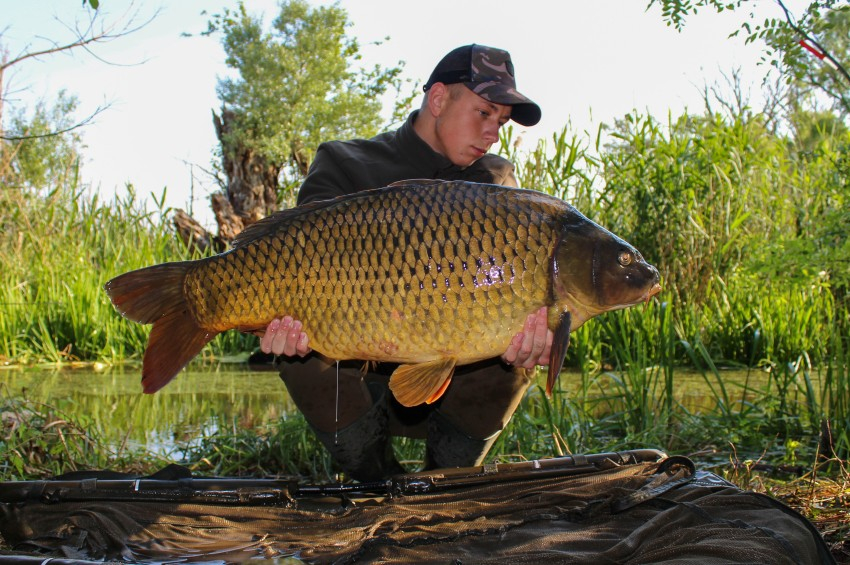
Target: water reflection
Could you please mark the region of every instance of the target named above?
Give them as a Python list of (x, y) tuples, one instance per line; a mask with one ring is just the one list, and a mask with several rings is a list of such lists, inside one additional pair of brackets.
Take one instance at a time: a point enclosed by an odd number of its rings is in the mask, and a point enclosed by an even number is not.
[(127, 365), (96, 371), (91, 368), (67, 369), (7, 369), (0, 372), (0, 394), (5, 397), (22, 397), (59, 408), (75, 421), (87, 421), (102, 433), (106, 442), (110, 445), (144, 449), (168, 458), (179, 459), (180, 455), (175, 446), (181, 442), (194, 441), (219, 429), (260, 429), (295, 410), (276, 371), (252, 371), (246, 364), (235, 364), (191, 365), (163, 389), (152, 395), (143, 394), (140, 379), (140, 365)]
[[(163, 389), (152, 395), (143, 395), (140, 380), (140, 365), (127, 365), (96, 371), (92, 369), (0, 369), (0, 395), (26, 398), (51, 405), (66, 412), (70, 420), (87, 422), (100, 433), (109, 445), (143, 449), (173, 460), (181, 460), (182, 453), (177, 447), (189, 445), (219, 430), (262, 429), (295, 412), (295, 408), (276, 372), (272, 370), (257, 371), (242, 363), (221, 363), (213, 365), (197, 363), (191, 365)], [(709, 413), (717, 410), (719, 399), (725, 395), (733, 411), (741, 409), (742, 403), (765, 397), (767, 389), (774, 388), (767, 373), (760, 371), (724, 371), (719, 378), (677, 369), (670, 386), (675, 406), (691, 413)], [(663, 370), (657, 368), (636, 376), (618, 373), (603, 373), (592, 376), (570, 373), (562, 374), (559, 385), (573, 401), (582, 398), (591, 403), (593, 415), (600, 416), (628, 409), (627, 403), (639, 397), (647, 399), (649, 405), (657, 405), (667, 392)], [(786, 390), (788, 401), (794, 401), (801, 389), (793, 385)], [(545, 370), (537, 372), (539, 385), (545, 386)]]

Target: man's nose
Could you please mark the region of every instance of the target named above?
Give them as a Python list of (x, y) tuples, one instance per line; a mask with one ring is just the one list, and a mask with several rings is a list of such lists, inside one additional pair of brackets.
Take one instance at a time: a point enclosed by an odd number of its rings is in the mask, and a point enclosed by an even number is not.
[(491, 145), (498, 141), (498, 135), (500, 127), (499, 123), (492, 124), (488, 123), (484, 128), (483, 137), (484, 141)]

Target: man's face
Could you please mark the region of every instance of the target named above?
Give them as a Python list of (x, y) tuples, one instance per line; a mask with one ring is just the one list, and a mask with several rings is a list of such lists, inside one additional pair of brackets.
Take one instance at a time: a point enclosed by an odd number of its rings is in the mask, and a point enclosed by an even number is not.
[(458, 84), (450, 86), (440, 107), (436, 122), (437, 150), (449, 159), (456, 165), (466, 167), (481, 158), (498, 139), (499, 129), (510, 119), (511, 107), (490, 102), (477, 95), (463, 85)]

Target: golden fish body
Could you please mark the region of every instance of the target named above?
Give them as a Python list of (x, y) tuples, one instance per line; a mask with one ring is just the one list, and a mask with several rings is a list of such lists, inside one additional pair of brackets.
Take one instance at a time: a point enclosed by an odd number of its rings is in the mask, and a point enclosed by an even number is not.
[(313, 348), (332, 358), (403, 362), (424, 362), (451, 355), (462, 364), (498, 355), (506, 350), (512, 336), (522, 328), (526, 315), (547, 303), (550, 262), (555, 238), (545, 218), (555, 211), (550, 202), (533, 202), (540, 194), (494, 191), (490, 196), (482, 186), (440, 185), (408, 189), (394, 188), (377, 197), (348, 199), (282, 223), (274, 217), (263, 235), (224, 254), (196, 264), (187, 275), (184, 290), (199, 326), (215, 331), (266, 324), (274, 316), (289, 314), (302, 321)]
[[(444, 391), (454, 366), (502, 355), (531, 312), (549, 306), (549, 324), (564, 347), (552, 347), (563, 358), (570, 331), (601, 311), (626, 306), (646, 299), (658, 290), (658, 274), (632, 247), (581, 215), (564, 201), (539, 192), (463, 182), (413, 181), (405, 185), (388, 187), (279, 212), (245, 230), (227, 253), (197, 261), (167, 264), (127, 273), (105, 285), (118, 310), (132, 320), (154, 324), (143, 370), (145, 390), (152, 393), (170, 380), (215, 334), (228, 330), (261, 331), (272, 318), (288, 315), (301, 321), (314, 349), (331, 358), (398, 362), (405, 364), (391, 382), (394, 394), (408, 406), (432, 400)], [(588, 255), (589, 248), (611, 246), (612, 265), (599, 265), (599, 255)], [(632, 258), (622, 266), (622, 253)], [(181, 340), (179, 333), (195, 335)]]

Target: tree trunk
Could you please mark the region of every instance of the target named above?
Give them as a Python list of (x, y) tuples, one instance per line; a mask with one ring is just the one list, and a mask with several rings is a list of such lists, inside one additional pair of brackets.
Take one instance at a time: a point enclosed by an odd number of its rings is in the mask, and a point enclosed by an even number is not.
[(227, 246), (226, 240), (209, 232), (182, 209), (177, 209), (172, 220), (180, 238), (187, 247), (193, 247), (205, 254), (210, 250), (219, 253), (225, 250)]
[(226, 134), (236, 117), (232, 111), (224, 109), (220, 117), (213, 111), (213, 121), (222, 152), (222, 167), (227, 179), (224, 192), (214, 193), (211, 197), (211, 204), (218, 226), (218, 235), (213, 235), (182, 210), (176, 211), (173, 221), (180, 239), (188, 246), (196, 248), (204, 253), (211, 249), (219, 253), (245, 228), (277, 210), (277, 190), (279, 169), (259, 156), (252, 150), (243, 146), (234, 146)]
[(226, 241), (232, 241), (245, 227), (245, 223), (241, 217), (236, 214), (233, 206), (224, 194), (219, 192), (212, 195), (211, 200), (212, 207), (219, 229), (219, 236)]
[[(226, 228), (219, 222), (222, 238), (230, 239), (243, 229), (275, 211), (277, 207), (277, 191), (279, 168), (255, 153), (252, 149), (233, 144), (227, 135), (235, 118), (234, 112), (224, 109), (220, 117), (213, 112), (213, 119), (217, 135), (222, 151), (222, 166), (227, 179), (226, 194), (227, 200), (232, 208), (232, 214), (241, 219), (242, 226), (238, 226), (236, 221), (230, 221), (230, 214), (226, 214), (229, 223)], [(220, 219), (217, 211), (216, 218)], [(231, 232), (238, 229), (235, 234)]]

